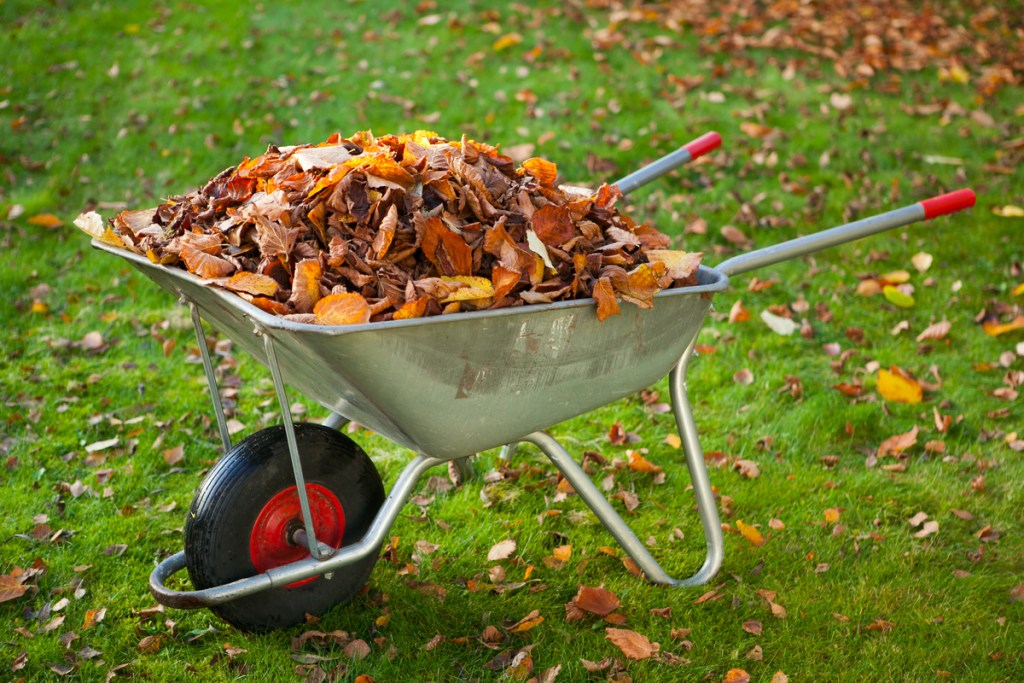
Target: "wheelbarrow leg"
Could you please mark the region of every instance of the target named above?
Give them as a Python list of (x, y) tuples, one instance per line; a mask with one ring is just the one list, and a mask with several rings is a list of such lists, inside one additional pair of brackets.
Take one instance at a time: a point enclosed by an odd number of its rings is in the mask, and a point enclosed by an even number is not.
[(688, 579), (676, 582), (680, 585), (698, 585), (708, 582), (718, 571), (724, 558), (724, 543), (721, 525), (711, 484), (707, 472), (703, 453), (686, 391), (686, 374), (689, 362), (693, 355), (696, 342), (695, 336), (670, 375), (670, 393), (678, 430), (686, 456), (687, 464), (706, 541), (706, 559), (700, 570)]
[(652, 583), (683, 587), (706, 583), (718, 572), (723, 559), (723, 536), (714, 498), (685, 389), (685, 372), (694, 347), (692, 342), (670, 376), (671, 392), (677, 423), (686, 453), (687, 463), (705, 535), (707, 552), (703, 565), (694, 575), (685, 579), (676, 579), (669, 576), (578, 464), (554, 438), (543, 432), (536, 432), (521, 439), (538, 446), (551, 460), (632, 559)]

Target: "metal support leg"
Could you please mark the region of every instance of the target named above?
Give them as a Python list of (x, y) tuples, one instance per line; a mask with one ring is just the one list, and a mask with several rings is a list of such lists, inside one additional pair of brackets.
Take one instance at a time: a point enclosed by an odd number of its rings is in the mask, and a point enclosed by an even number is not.
[(676, 583), (662, 568), (630, 528), (578, 464), (554, 438), (543, 432), (536, 432), (523, 438), (523, 440), (535, 444), (547, 455), (613, 536), (649, 579), (654, 583), (671, 585)]
[(684, 587), (706, 583), (716, 574), (722, 564), (724, 543), (715, 501), (685, 390), (685, 372), (695, 344), (691, 343), (670, 376), (671, 395), (678, 428), (685, 449), (688, 467), (706, 540), (707, 556), (700, 570), (687, 579), (675, 579), (669, 576), (578, 464), (554, 438), (544, 432), (536, 432), (522, 439), (539, 447), (551, 460), (627, 553), (653, 583)]
[(677, 582), (677, 585), (699, 585), (705, 583), (715, 576), (722, 564), (724, 555), (724, 543), (720, 520), (711, 484), (707, 472), (702, 449), (699, 442), (698, 434), (686, 392), (686, 374), (689, 362), (693, 355), (696, 342), (696, 335), (670, 375), (670, 394), (677, 425), (686, 457), (687, 464), (706, 540), (707, 553), (705, 561), (700, 570), (690, 578)]
[(349, 423), (349, 419), (337, 413), (332, 412), (321, 424), (326, 427), (340, 431), (343, 427)]
[(305, 482), (286, 390), (276, 356), (271, 336), (262, 330), (258, 330), (263, 338), (267, 359), (272, 375), (279, 403), (295, 480), (299, 502), (310, 553), (314, 559), (321, 560), (325, 557), (316, 538)]
[(213, 366), (208, 349), (200, 315), (195, 302), (187, 301), (189, 308), (196, 338), (207, 379), (216, 418), (225, 452), (231, 449), (231, 441), (215, 375)]

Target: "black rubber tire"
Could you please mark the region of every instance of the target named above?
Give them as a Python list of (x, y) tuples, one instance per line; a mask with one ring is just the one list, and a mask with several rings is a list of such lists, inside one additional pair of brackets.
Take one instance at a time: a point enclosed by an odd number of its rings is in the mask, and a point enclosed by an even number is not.
[[(193, 500), (184, 529), (186, 564), (193, 586), (200, 590), (258, 574), (250, 555), (250, 536), (263, 506), (278, 493), (295, 485), (284, 427), (265, 428), (238, 443), (214, 465), (203, 480)], [(333, 429), (315, 424), (302, 423), (294, 425), (306, 483), (320, 485), (335, 495), (343, 508), (345, 524), (343, 546), (357, 541), (365, 534), (386, 498), (382, 481), (370, 458), (352, 440)], [(375, 550), (366, 558), (334, 572), (330, 580), (322, 576), (300, 586), (275, 588), (210, 608), (225, 621), (244, 631), (263, 632), (304, 623), (306, 613), (319, 616), (334, 606), (349, 603), (367, 580), (380, 553)]]

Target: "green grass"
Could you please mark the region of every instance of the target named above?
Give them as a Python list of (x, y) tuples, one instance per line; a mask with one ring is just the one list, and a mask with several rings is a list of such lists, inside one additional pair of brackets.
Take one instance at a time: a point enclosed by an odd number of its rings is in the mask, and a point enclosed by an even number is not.
[[(496, 488), (503, 500), (484, 507), (495, 486), (478, 478), (435, 499), (424, 511), (410, 504), (393, 528), (400, 563), (411, 562), (417, 539), (440, 545), (409, 577), (382, 560), (364, 596), (325, 615), (316, 629), (349, 631), (372, 645), (369, 658), (353, 663), (337, 648), (314, 652), (345, 681), (364, 673), (379, 681), (500, 679), (487, 665), (499, 654), (531, 644), (536, 675), (562, 662), (561, 680), (599, 679), (578, 661), (620, 657), (599, 620), (565, 623), (564, 606), (580, 584), (605, 586), (619, 595), (628, 626), (690, 662), (681, 668), (652, 660), (624, 663), (633, 680), (722, 680), (729, 668), (744, 668), (759, 682), (782, 670), (793, 680), (1018, 680), (1024, 663), (1024, 608), (1009, 592), (1022, 581), (1021, 497), (1024, 455), (1009, 448), (1003, 434), (1024, 431), (1020, 403), (992, 397), (1007, 371), (1023, 369), (1019, 352), (1004, 369), (997, 360), (1024, 342), (1021, 331), (991, 338), (973, 320), (983, 307), (1020, 306), (1021, 219), (995, 217), (992, 207), (1024, 204), (1020, 163), (1024, 99), (1012, 87), (980, 100), (972, 84), (941, 83), (934, 66), (903, 76), (900, 93), (853, 89), (851, 111), (822, 110), (831, 93), (847, 90), (828, 68), (781, 76), (792, 52), (751, 51), (748, 68), (732, 68), (729, 55), (705, 53), (696, 36), (627, 21), (617, 27), (634, 46), (667, 44), (655, 64), (642, 65), (620, 45), (595, 58), (589, 33), (607, 24), (607, 15), (546, 4), (533, 13), (498, 3), (468, 3), (426, 26), (406, 4), (48, 3), (0, 3), (0, 159), (0, 321), (0, 451), (6, 461), (0, 523), (0, 575), (40, 560), (47, 567), (24, 596), (0, 604), (0, 669), (5, 680), (57, 678), (51, 666), (73, 666), (67, 679), (102, 680), (110, 669), (154, 680), (300, 679), (290, 640), (307, 629), (257, 636), (237, 632), (206, 611), (171, 610), (145, 622), (136, 613), (154, 605), (145, 582), (156, 561), (181, 548), (183, 517), (202, 475), (220, 454), (200, 366), (185, 363), (195, 345), (184, 309), (125, 264), (92, 250), (70, 221), (85, 208), (147, 207), (190, 189), (267, 144), (320, 141), (333, 132), (431, 130), (513, 146), (554, 132), (535, 152), (556, 161), (567, 181), (611, 180), (706, 130), (719, 130), (727, 142), (709, 161), (681, 170), (630, 197), (635, 211), (684, 242), (683, 227), (702, 216), (709, 233), (684, 238), (713, 265), (732, 251), (718, 229), (733, 224), (761, 247), (969, 184), (980, 196), (974, 211), (763, 269), (756, 277), (779, 282), (757, 293), (739, 276), (704, 325), (699, 341), (716, 349), (692, 363), (689, 386), (703, 447), (727, 463), (710, 471), (727, 525), (756, 524), (768, 539), (760, 548), (728, 532), (724, 567), (711, 584), (722, 598), (694, 604), (706, 588), (668, 589), (648, 586), (599, 549), (614, 542), (575, 496), (554, 504), (555, 469), (528, 447), (509, 465), (523, 474)], [(626, 447), (608, 443), (608, 427), (620, 421), (667, 473), (664, 486), (627, 470), (616, 474), (616, 485), (636, 492), (642, 505), (626, 519), (672, 575), (686, 575), (700, 565), (703, 543), (681, 454), (663, 442), (676, 429), (671, 414), (650, 414), (637, 395), (552, 428), (576, 456), (589, 449), (622, 460)], [(859, 378), (874, 393), (870, 362), (903, 367), (924, 379), (936, 365), (943, 385), (918, 405), (850, 400), (830, 387)], [(250, 432), (277, 422), (266, 370), (237, 350), (219, 361), (240, 383), (235, 414)], [(917, 304), (906, 310), (854, 294), (859, 275), (911, 270)], [(805, 300), (815, 338), (777, 337), (758, 318), (761, 310)], [(866, 454), (916, 424), (922, 431), (899, 473), (864, 467)], [(356, 434), (390, 486), (410, 456), (382, 437)], [(528, 586), (498, 595), (466, 590), (467, 580), (485, 581), (492, 564), (502, 564), (513, 582), (534, 566)], [(536, 608), (545, 621), (490, 651), (477, 638), (488, 624), (503, 629)], [(966, 115), (913, 116), (900, 106), (943, 102), (957, 103)], [(924, 349), (913, 339), (930, 321), (951, 320), (950, 336)], [(906, 521), (920, 510), (941, 524), (938, 534), (919, 539)], [(515, 559), (489, 564), (487, 549), (509, 536), (519, 543)], [(821, 345), (834, 342), (855, 352), (837, 373)], [(780, 130), (767, 144), (740, 131), (748, 119)], [(665, 74), (706, 78), (685, 96), (673, 92)], [(567, 567), (551, 570), (543, 559), (563, 543), (574, 547)], [(761, 477), (746, 480), (728, 466), (738, 457), (757, 461)], [(777, 620), (756, 592), (775, 591), (788, 616)], [(161, 454), (180, 443), (186, 460), (173, 472)], [(754, 314), (745, 324), (726, 321), (736, 299)], [(446, 589), (441, 602), (409, 586), (410, 579)], [(948, 434), (935, 431), (932, 408), (956, 418)], [(115, 436), (122, 444), (89, 456), (84, 446)], [(909, 264), (919, 250), (935, 257), (926, 275)], [(523, 43), (496, 53), (493, 41), (512, 31)], [(27, 220), (46, 212), (65, 223), (50, 230)], [(477, 458), (478, 474), (499, 466), (496, 451)], [(802, 381), (802, 398), (780, 391), (789, 375)], [(93, 330), (106, 342), (97, 353), (80, 343)], [(690, 628), (691, 651), (670, 636), (678, 628)], [(161, 636), (157, 652), (138, 650), (145, 635)], [(86, 611), (101, 609), (106, 618), (86, 630)], [(743, 632), (746, 619), (764, 623), (761, 636)], [(741, 367), (754, 373), (749, 386), (732, 381)], [(923, 443), (944, 440), (945, 454), (929, 454)], [(842, 508), (838, 523), (825, 523), (828, 508)], [(817, 305), (828, 305), (830, 323), (814, 316)], [(59, 614), (65, 621), (46, 633), (41, 628)], [(936, 163), (929, 155), (959, 158), (963, 163)], [(888, 631), (868, 629), (881, 619), (895, 625)], [(450, 640), (425, 651), (435, 633)], [(606, 162), (591, 174), (587, 155)], [(224, 643), (247, 651), (229, 659)], [(975, 537), (988, 524), (999, 538)], [(775, 166), (755, 161), (774, 150)], [(759, 644), (764, 661), (745, 658)], [(669, 605), (668, 620), (649, 612)], [(92, 491), (74, 497), (75, 481)], [(889, 333), (905, 319), (910, 332)], [(550, 507), (562, 514), (536, 521)], [(821, 456), (839, 456), (830, 470)]]

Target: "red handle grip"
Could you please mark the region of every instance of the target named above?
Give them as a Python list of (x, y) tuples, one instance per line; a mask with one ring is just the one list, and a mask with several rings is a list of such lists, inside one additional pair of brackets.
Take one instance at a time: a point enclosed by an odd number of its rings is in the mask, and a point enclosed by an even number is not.
[(705, 134), (683, 146), (683, 149), (689, 150), (692, 160), (715, 149), (721, 145), (722, 139), (719, 133), (711, 131)]
[(963, 210), (974, 206), (976, 201), (975, 193), (970, 189), (965, 188), (919, 202), (925, 211), (925, 220)]

